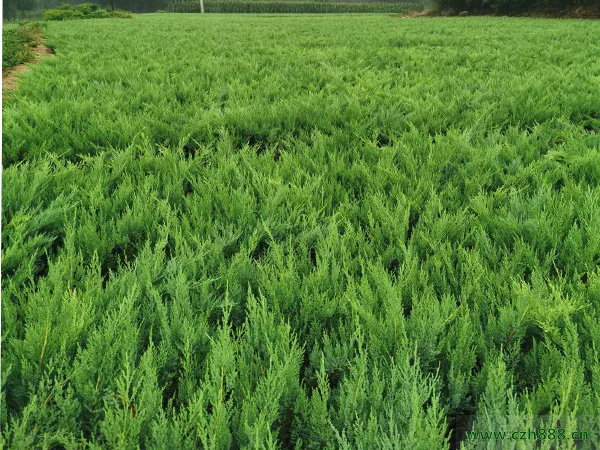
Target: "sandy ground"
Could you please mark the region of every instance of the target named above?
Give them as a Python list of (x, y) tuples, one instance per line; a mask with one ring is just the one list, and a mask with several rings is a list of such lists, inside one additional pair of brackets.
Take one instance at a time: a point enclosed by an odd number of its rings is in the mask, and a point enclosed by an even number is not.
[(54, 52), (49, 48), (44, 45), (46, 39), (42, 38), (38, 38), (38, 45), (34, 48), (32, 50), (34, 57), (31, 61), (12, 67), (2, 71), (2, 89), (3, 93), (6, 91), (13, 91), (17, 89), (18, 85), (18, 80), (21, 75), (31, 69), (31, 64), (35, 64), (42, 58), (50, 56), (54, 56)]

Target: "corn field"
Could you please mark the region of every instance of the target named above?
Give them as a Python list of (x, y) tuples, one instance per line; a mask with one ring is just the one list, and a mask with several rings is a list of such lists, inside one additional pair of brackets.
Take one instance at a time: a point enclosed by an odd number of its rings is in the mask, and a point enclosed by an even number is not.
[[(244, 1), (210, 0), (204, 2), (204, 9), (206, 13), (405, 13), (423, 8), (423, 4), (417, 3), (343, 3), (321, 2), (293, 1)], [(176, 0), (168, 2), (165, 9), (170, 12), (185, 13), (200, 13), (201, 9), (199, 1)]]

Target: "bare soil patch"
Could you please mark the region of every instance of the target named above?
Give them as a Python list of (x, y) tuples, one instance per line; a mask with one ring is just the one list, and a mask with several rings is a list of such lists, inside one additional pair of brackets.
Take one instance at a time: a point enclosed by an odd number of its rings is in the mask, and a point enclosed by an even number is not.
[(2, 89), (3, 93), (17, 90), (18, 84), (18, 79), (31, 68), (31, 64), (37, 64), (43, 57), (54, 56), (54, 51), (45, 45), (46, 39), (41, 37), (37, 39), (37, 46), (32, 49), (33, 59), (25, 63), (20, 64), (2, 71)]

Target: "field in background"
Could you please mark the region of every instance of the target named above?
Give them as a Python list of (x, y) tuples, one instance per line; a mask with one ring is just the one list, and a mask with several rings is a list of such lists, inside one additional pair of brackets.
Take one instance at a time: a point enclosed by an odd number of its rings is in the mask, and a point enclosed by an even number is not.
[[(421, 11), (430, 4), (429, 2), (414, 0), (387, 1), (383, 0), (373, 1), (366, 0), (334, 1), (304, 1), (284, 0), (274, 1), (268, 0), (264, 1), (256, 0), (210, 0), (204, 2), (204, 9), (206, 13), (285, 13), (289, 14), (302, 13), (405, 13), (413, 11)], [(197, 13), (201, 12), (200, 2), (193, 0), (168, 0), (165, 9), (170, 12), (187, 13)]]
[[(206, 13), (262, 13), (266, 12), (279, 13), (358, 13), (403, 13), (414, 10), (421, 10), (432, 5), (431, 0), (337, 0), (333, 1), (327, 0), (210, 0), (204, 1)], [(201, 12), (200, 0), (92, 0), (103, 8), (109, 10), (113, 6), (118, 10), (130, 11), (136, 13), (143, 13), (163, 11), (178, 12)], [(37, 20), (43, 17), (44, 11), (57, 8), (65, 0), (4, 0), (3, 20)], [(82, 0), (68, 0), (67, 3), (84, 7), (91, 4)], [(66, 17), (65, 10), (58, 17)]]
[[(383, 2), (379, 3), (371, 2), (335, 2), (313, 1), (290, 1), (286, 0), (274, 1), (264, 1), (217, 0), (204, 2), (204, 13), (283, 13), (287, 14), (310, 13), (392, 13), (398, 14), (424, 10), (425, 3), (413, 2)], [(170, 12), (185, 13), (201, 13), (201, 7), (199, 1), (176, 0), (167, 2), (166, 10)]]
[(124, 19), (50, 22), (46, 34), (57, 54), (26, 74), (3, 112), (2, 243), (2, 392), (0, 418), (4, 446), (13, 449), (48, 448), (188, 449), (199, 448), (455, 448), (482, 449), (481, 442), (463, 439), (465, 429), (481, 432), (555, 428), (588, 433), (579, 449), (599, 448), (600, 404), (600, 23), (588, 21), (483, 18), (407, 20), (384, 15), (272, 16), (156, 14)]

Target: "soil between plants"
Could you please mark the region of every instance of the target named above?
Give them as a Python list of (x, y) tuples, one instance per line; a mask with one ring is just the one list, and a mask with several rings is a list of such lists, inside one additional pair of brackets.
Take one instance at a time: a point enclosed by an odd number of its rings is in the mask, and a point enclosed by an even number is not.
[(55, 56), (53, 50), (44, 44), (48, 41), (44, 38), (39, 37), (37, 40), (37, 46), (32, 49), (33, 58), (30, 61), (2, 70), (2, 89), (3, 93), (7, 91), (16, 91), (18, 87), (18, 79), (25, 73), (31, 69), (31, 64), (36, 64), (43, 58), (50, 56)]

